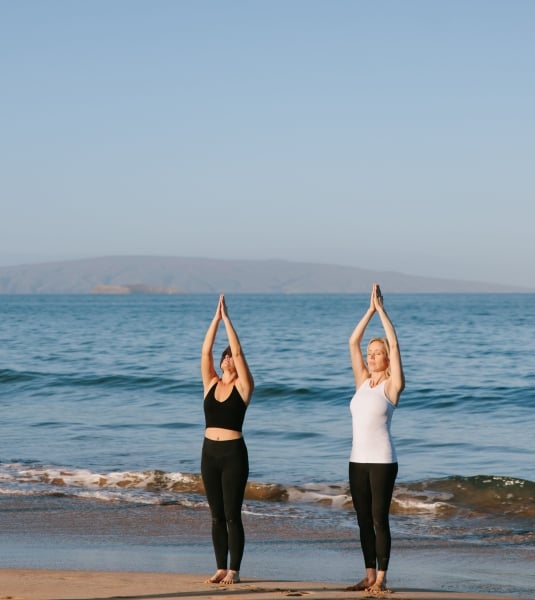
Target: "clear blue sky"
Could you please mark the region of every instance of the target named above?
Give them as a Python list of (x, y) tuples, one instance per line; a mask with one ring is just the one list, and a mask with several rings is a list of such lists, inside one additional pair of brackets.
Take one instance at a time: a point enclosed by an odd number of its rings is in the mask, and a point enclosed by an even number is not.
[(275, 258), (346, 265), (420, 275), (535, 286), (535, 2), (528, 0), (359, 1), (335, 0), (0, 0), (0, 66), (2, 93), (0, 148), (1, 178), (0, 265), (119, 254), (161, 255), (259, 259)]

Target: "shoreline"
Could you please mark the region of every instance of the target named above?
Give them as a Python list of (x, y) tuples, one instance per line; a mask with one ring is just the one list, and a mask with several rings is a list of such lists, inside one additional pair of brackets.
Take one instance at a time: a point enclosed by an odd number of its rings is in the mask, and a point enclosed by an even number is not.
[[(2, 533), (0, 543), (0, 574), (12, 570), (21, 572), (44, 571), (142, 573), (167, 574), (188, 573), (198, 583), (203, 581), (201, 574), (212, 574), (215, 568), (208, 509), (178, 506), (130, 505), (97, 502), (65, 497), (0, 497), (0, 511), (2, 515)], [(395, 590), (432, 590), (446, 594), (467, 593), (523, 600), (534, 597), (535, 579), (532, 569), (535, 552), (531, 544), (518, 544), (512, 537), (507, 544), (483, 543), (465, 538), (464, 531), (431, 538), (407, 521), (406, 530), (412, 532), (409, 537), (401, 535), (394, 537), (387, 584)], [(288, 513), (285, 517), (252, 513), (244, 514), (246, 545), (241, 572), (242, 580), (260, 582), (321, 582), (328, 586), (346, 587), (361, 579), (364, 573), (356, 523), (347, 528), (342, 521), (332, 521), (329, 510), (324, 518), (305, 519), (302, 514)], [(10, 593), (14, 598), (25, 597), (14, 588)], [(0, 600), (8, 594), (0, 584)], [(111, 598), (96, 594), (89, 598)], [(220, 595), (225, 591), (216, 587), (215, 592)]]
[[(350, 547), (337, 541), (326, 543), (314, 541), (255, 541), (247, 544), (241, 572), (242, 583), (234, 587), (201, 584), (216, 570), (211, 542), (158, 543), (155, 539), (147, 539), (145, 543), (117, 542), (75, 539), (63, 536), (39, 537), (29, 536), (7, 536), (0, 545), (0, 600), (32, 600), (65, 599), (110, 600), (117, 597), (162, 599), (188, 597), (183, 591), (195, 591), (195, 596), (200, 598), (227, 597), (231, 593), (244, 597), (245, 590), (254, 591), (254, 598), (263, 598), (257, 587), (265, 584), (277, 588), (290, 586), (294, 591), (311, 598), (351, 598), (372, 597), (359, 592), (348, 592), (344, 590), (364, 575), (360, 552), (355, 543)], [(490, 547), (476, 547), (464, 544), (439, 548), (423, 543), (396, 548), (388, 575), (388, 586), (394, 591), (393, 600), (429, 599), (434, 600), (438, 598), (533, 600), (535, 577), (531, 572), (533, 552), (510, 550), (506, 555)], [(58, 579), (66, 584), (73, 580), (74, 574), (80, 574), (82, 591), (69, 584), (64, 593), (57, 580), (53, 592), (47, 596), (39, 589), (49, 580)], [(131, 573), (140, 584), (135, 590), (127, 592), (116, 581), (125, 581), (124, 573)], [(167, 581), (178, 581), (185, 576), (186, 589), (167, 586)], [(98, 581), (107, 581), (106, 587), (89, 592), (89, 586), (97, 585)], [(158, 590), (149, 593), (151, 580)], [(20, 587), (21, 581), (26, 581), (28, 586)]]
[(396, 589), (391, 593), (373, 595), (367, 592), (349, 592), (345, 590), (346, 584), (311, 581), (295, 581), (243, 578), (240, 584), (229, 586), (214, 585), (204, 582), (210, 574), (136, 572), (132, 571), (100, 571), (33, 569), (0, 569), (0, 600), (90, 600), (119, 598), (137, 600), (167, 600), (191, 598), (203, 599), (220, 598), (255, 598), (259, 600), (272, 600), (289, 597), (307, 597), (311, 600), (337, 600), (355, 598), (392, 598), (398, 600), (527, 600), (527, 597), (466, 592), (451, 592), (404, 588)]

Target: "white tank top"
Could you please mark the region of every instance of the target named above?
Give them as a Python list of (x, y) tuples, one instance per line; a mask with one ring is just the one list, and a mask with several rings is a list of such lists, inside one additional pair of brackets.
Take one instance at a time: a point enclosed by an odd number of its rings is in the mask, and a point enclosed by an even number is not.
[(397, 456), (390, 430), (392, 416), (395, 406), (386, 396), (384, 391), (385, 381), (371, 389), (369, 378), (356, 391), (350, 403), (350, 409), (352, 417), (353, 439), (350, 462), (367, 463), (397, 463)]

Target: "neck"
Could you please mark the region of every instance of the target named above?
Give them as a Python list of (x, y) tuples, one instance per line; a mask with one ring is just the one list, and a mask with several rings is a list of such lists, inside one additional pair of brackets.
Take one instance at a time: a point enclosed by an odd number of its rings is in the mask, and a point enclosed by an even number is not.
[(373, 375), (370, 376), (370, 387), (375, 387), (379, 384), (385, 379), (386, 379), (386, 375), (385, 372), (381, 372), (378, 377), (377, 374)]
[(221, 378), (222, 383), (226, 385), (233, 383), (236, 379), (237, 378), (235, 373), (225, 372), (224, 372)]

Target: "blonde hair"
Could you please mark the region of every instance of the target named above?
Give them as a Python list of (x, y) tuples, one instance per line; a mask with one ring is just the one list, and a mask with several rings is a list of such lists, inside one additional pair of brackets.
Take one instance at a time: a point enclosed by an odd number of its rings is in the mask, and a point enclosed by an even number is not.
[[(370, 346), (373, 342), (381, 342), (385, 350), (386, 355), (390, 365), (390, 349), (388, 340), (384, 337), (375, 337), (371, 339), (370, 339), (367, 346), (367, 351), (369, 350)], [(390, 377), (391, 373), (390, 366), (388, 366), (386, 370), (386, 377)]]

